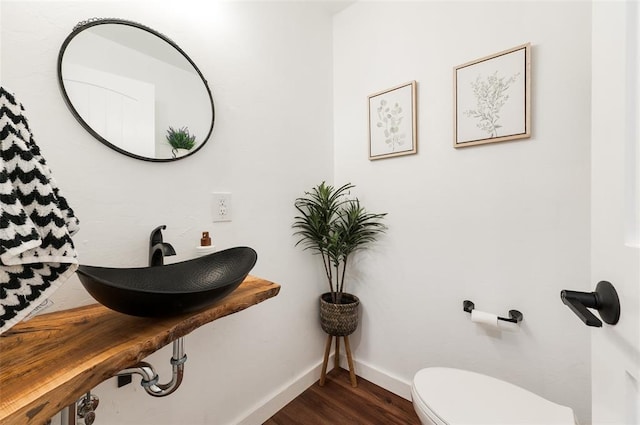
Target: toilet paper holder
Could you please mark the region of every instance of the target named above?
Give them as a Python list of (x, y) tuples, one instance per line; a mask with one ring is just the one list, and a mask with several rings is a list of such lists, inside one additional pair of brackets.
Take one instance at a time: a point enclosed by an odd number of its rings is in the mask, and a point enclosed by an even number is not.
[[(509, 310), (509, 318), (497, 316), (497, 320), (513, 323), (520, 323), (523, 319), (523, 315), (520, 311), (516, 310)], [(475, 306), (473, 302), (469, 300), (463, 300), (463, 311), (470, 313), (474, 310)]]

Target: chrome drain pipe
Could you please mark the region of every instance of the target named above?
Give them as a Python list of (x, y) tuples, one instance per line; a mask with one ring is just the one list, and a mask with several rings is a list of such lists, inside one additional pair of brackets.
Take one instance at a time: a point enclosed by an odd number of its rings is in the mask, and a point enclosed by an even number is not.
[[(134, 366), (118, 372), (115, 376), (128, 376), (136, 373), (142, 377), (141, 384), (149, 395), (156, 397), (163, 397), (172, 394), (181, 384), (184, 373), (184, 364), (187, 360), (187, 356), (184, 352), (184, 341), (182, 337), (173, 342), (173, 354), (170, 361), (172, 366), (172, 378), (167, 384), (158, 384), (159, 377), (152, 365), (146, 362), (141, 362)], [(90, 392), (76, 402), (72, 403), (60, 412), (60, 425), (77, 425), (79, 420), (83, 420), (84, 425), (92, 425), (95, 420), (95, 410), (99, 402), (98, 398)], [(51, 425), (51, 419), (44, 424)]]
[(171, 359), (172, 371), (172, 378), (167, 384), (158, 384), (159, 377), (152, 365), (146, 362), (141, 362), (134, 366), (123, 370), (116, 374), (116, 376), (125, 376), (133, 374), (137, 374), (142, 377), (141, 384), (149, 395), (156, 397), (163, 397), (172, 394), (180, 385), (182, 381), (184, 372), (184, 364), (187, 360), (187, 356), (184, 352), (184, 342), (182, 337), (173, 342), (173, 354)]
[[(60, 425), (77, 425), (81, 423), (84, 425), (92, 425), (96, 418), (95, 410), (99, 404), (99, 400), (97, 396), (89, 391), (81, 398), (68, 406), (60, 412)], [(44, 424), (47, 425), (51, 425), (51, 419)]]

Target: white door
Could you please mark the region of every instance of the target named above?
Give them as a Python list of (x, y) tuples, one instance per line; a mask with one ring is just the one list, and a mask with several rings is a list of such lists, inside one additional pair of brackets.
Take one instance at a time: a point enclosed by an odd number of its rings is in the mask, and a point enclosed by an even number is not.
[(146, 157), (156, 158), (155, 143), (155, 88), (153, 84), (73, 63), (67, 63), (64, 69), (64, 82), (66, 91), (76, 110), (86, 123), (97, 133), (112, 144), (131, 153)]
[(640, 84), (638, 61), (640, 55), (638, 36), (638, 0), (609, 1), (594, 0), (592, 15), (592, 115), (591, 268), (592, 288), (601, 280), (611, 281), (620, 297), (621, 313), (619, 323), (614, 326), (604, 324), (602, 328), (591, 328), (592, 371), (592, 424), (640, 424), (640, 174), (640, 160), (638, 91)]

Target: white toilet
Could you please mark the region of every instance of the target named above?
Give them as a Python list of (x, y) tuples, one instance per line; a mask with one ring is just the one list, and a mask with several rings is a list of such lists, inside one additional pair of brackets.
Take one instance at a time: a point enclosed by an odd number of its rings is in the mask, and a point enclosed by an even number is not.
[(451, 368), (433, 367), (419, 370), (414, 378), (411, 392), (414, 408), (423, 425), (470, 425), (474, 424), (497, 425), (540, 425), (551, 424), (574, 425), (578, 424), (571, 408), (554, 403), (515, 385), (482, 374)]

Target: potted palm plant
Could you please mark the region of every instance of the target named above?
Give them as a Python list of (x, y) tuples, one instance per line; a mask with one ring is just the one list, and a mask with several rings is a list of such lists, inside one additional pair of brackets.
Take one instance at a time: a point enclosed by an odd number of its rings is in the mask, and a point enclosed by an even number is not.
[(387, 229), (381, 220), (387, 213), (377, 214), (367, 212), (357, 199), (348, 196), (350, 190), (356, 186), (349, 183), (337, 188), (323, 182), (301, 197), (296, 199), (295, 204), (298, 214), (293, 221), (294, 235), (300, 237), (296, 244), (308, 249), (321, 256), (330, 292), (323, 293), (320, 298), (320, 320), (322, 329), (331, 336), (348, 336), (357, 329), (359, 300), (356, 296), (345, 291), (345, 277), (348, 261), (353, 253), (375, 241), (378, 236)]

